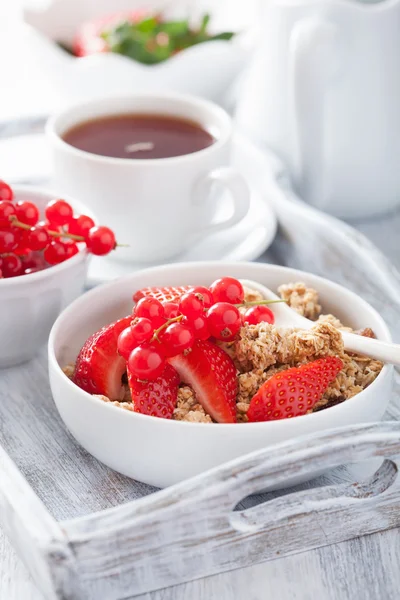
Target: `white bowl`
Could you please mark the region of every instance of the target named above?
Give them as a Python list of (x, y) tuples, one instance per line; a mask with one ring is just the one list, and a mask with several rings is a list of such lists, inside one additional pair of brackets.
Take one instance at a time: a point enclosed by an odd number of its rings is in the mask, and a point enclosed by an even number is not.
[[(293, 281), (303, 281), (318, 289), (325, 312), (331, 312), (356, 328), (371, 327), (380, 339), (390, 341), (391, 337), (386, 325), (378, 313), (361, 298), (348, 290), (325, 279), (300, 271), (277, 266), (252, 263), (185, 263), (147, 269), (93, 290), (78, 299), (59, 317), (52, 330), (49, 341), (49, 370), (51, 387), (56, 405), (65, 424), (80, 444), (103, 463), (125, 475), (158, 487), (170, 485), (249, 452), (304, 434), (308, 434), (335, 427), (379, 420), (382, 416), (390, 397), (392, 374), (392, 368), (386, 365), (375, 381), (365, 390), (353, 398), (339, 405), (308, 415), (291, 419), (261, 423), (235, 424), (212, 424), (180, 422), (137, 414), (103, 402), (80, 389), (63, 374), (61, 368), (74, 360), (87, 337), (105, 324), (130, 313), (132, 306), (132, 293), (141, 287), (155, 285), (180, 285), (191, 284), (208, 285), (218, 277), (229, 275), (239, 278), (254, 280), (276, 290), (279, 285)], [(308, 478), (318, 474), (312, 472)]]
[[(0, 280), (0, 312), (2, 316), (0, 320), (0, 368), (19, 364), (31, 359), (46, 342), (51, 328), (59, 313), (82, 293), (84, 286), (88, 264), (88, 255), (86, 250), (81, 250), (78, 254), (65, 262), (36, 273)], [(58, 197), (54, 193), (37, 188), (22, 186), (13, 186), (15, 201), (26, 200), (35, 202), (43, 214), (43, 210), (48, 202)], [(78, 214), (87, 214), (92, 215), (82, 204), (64, 196)]]
[(60, 99), (61, 105), (102, 98), (106, 95), (128, 95), (133, 93), (167, 91), (191, 94), (217, 102), (224, 100), (248, 61), (250, 50), (242, 36), (238, 36), (229, 41), (220, 40), (210, 41), (193, 46), (156, 65), (145, 65), (125, 56), (114, 53), (101, 53), (78, 58), (70, 55), (37, 30), (26, 25), (19, 33), (27, 51), (36, 64), (40, 64), (42, 74), (46, 76), (50, 87)]

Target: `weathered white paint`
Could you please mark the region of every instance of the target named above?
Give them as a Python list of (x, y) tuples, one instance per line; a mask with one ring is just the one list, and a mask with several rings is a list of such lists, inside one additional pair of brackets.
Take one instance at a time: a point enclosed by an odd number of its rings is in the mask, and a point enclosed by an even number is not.
[(73, 582), (76, 578), (72, 572), (74, 561), (67, 539), (61, 527), (53, 518), (5, 452), (0, 447), (0, 514), (1, 524), (5, 532), (9, 537), (21, 558), (29, 568), (34, 580), (49, 600), (56, 600), (60, 596), (68, 598)]
[[(400, 423), (389, 422), (380, 424), (351, 427), (293, 441), (249, 455), (198, 477), (133, 503), (62, 524), (78, 564), (87, 598), (95, 598), (102, 592), (108, 598), (116, 599), (208, 575), (336, 542), (400, 525), (400, 514), (398, 510), (400, 486), (397, 471), (400, 464)], [(286, 477), (300, 475), (308, 471), (374, 458), (387, 458), (375, 474), (362, 482), (314, 489), (283, 496), (246, 510), (233, 512), (234, 506), (244, 497), (268, 486), (275, 486), (284, 482)]]
[[(47, 598), (120, 599), (189, 580), (353, 538), (357, 536), (395, 527), (400, 524), (399, 502), (400, 424), (396, 422), (376, 424), (326, 432), (317, 437), (294, 440), (271, 449), (251, 454), (191, 480), (135, 501), (85, 517), (63, 522), (58, 526), (8, 459), (2, 457), (2, 477), (0, 481), (1, 518), (9, 536)], [(375, 474), (356, 484), (348, 483), (295, 492), (240, 511), (232, 511), (242, 498), (264, 487), (280, 484), (288, 476), (377, 457), (385, 460)]]

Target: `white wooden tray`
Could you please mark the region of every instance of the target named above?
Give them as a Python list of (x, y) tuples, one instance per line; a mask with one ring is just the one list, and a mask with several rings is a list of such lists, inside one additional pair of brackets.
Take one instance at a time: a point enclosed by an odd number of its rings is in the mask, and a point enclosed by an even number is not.
[[(37, 358), (26, 366), (2, 371), (0, 379), (0, 522), (47, 599), (84, 600), (118, 600), (185, 581), (314, 548), (400, 525), (400, 493), (398, 475), (400, 456), (400, 379), (398, 375), (386, 422), (327, 432), (311, 438), (296, 439), (277, 447), (252, 454), (161, 492), (112, 472), (81, 449), (63, 427), (52, 401), (47, 380), (46, 353), (44, 349)], [(277, 163), (243, 139), (240, 151), (252, 158), (245, 163), (252, 165), (246, 175), (257, 181), (275, 207), (282, 227), (276, 242), (261, 260), (290, 265), (325, 275), (357, 291), (380, 311), (391, 327), (395, 338), (400, 338), (400, 277), (392, 265), (361, 235), (353, 229), (306, 206), (293, 195)], [(271, 485), (280, 485), (290, 475), (327, 468), (326, 476), (289, 491), (258, 495), (257, 491)], [(393, 219), (385, 221), (388, 228)]]

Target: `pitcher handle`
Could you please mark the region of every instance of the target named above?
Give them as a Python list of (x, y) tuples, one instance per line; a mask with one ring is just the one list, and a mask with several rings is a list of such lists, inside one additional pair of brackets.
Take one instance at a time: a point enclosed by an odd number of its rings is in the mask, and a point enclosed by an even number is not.
[(294, 181), (300, 192), (308, 202), (323, 210), (328, 190), (326, 177), (325, 146), (325, 117), (327, 93), (334, 69), (336, 27), (330, 22), (318, 17), (311, 17), (300, 20), (293, 28), (289, 44), (289, 91), (290, 111), (295, 140), (295, 158), (293, 167)]

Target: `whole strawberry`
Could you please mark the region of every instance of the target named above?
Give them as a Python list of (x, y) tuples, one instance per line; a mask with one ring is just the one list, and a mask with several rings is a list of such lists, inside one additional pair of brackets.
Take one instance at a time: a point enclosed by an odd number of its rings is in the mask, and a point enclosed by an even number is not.
[(278, 373), (265, 382), (251, 400), (247, 415), (249, 422), (277, 420), (304, 415), (320, 400), (328, 387), (343, 367), (343, 362), (338, 357), (325, 357), (309, 363)]

